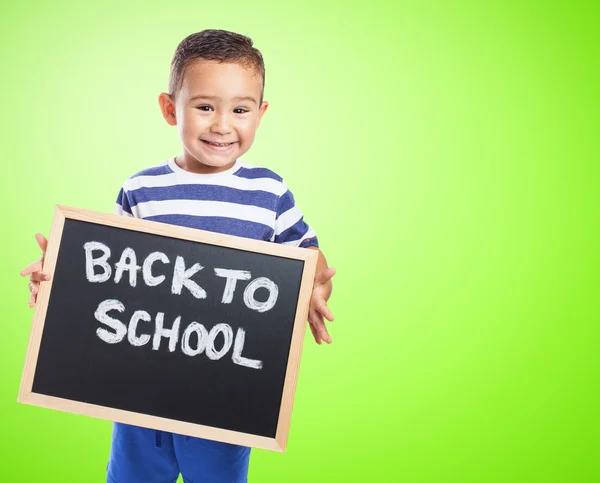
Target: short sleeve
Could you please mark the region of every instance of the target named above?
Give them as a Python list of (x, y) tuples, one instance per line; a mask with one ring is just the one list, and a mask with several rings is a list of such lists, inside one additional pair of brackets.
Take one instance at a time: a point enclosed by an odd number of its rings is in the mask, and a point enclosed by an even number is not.
[(134, 216), (132, 212), (131, 203), (130, 205), (129, 199), (125, 190), (121, 188), (118, 195), (115, 206), (114, 213), (118, 215), (132, 217)]
[(278, 198), (277, 205), (274, 235), (274, 242), (299, 247), (306, 248), (312, 246), (318, 247), (318, 240), (316, 234), (305, 221), (302, 213), (295, 203), (294, 197), (290, 190), (286, 186), (286, 191)]

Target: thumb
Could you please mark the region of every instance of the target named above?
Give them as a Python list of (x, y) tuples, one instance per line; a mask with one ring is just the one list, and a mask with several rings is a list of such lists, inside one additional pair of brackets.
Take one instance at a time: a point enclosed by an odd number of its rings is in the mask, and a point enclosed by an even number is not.
[(317, 275), (315, 279), (315, 283), (321, 285), (321, 284), (325, 284), (327, 282), (334, 276), (336, 272), (335, 268), (330, 267), (317, 274)]
[(36, 232), (35, 238), (39, 246), (43, 253), (44, 254), (45, 254), (47, 247), (48, 242), (44, 235), (38, 232), (37, 234)]

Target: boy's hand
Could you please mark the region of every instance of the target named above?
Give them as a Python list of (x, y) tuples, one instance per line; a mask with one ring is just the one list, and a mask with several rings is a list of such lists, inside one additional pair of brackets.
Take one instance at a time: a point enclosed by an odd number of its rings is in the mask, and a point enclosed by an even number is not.
[(25, 276), (30, 275), (29, 289), (31, 294), (29, 300), (29, 306), (34, 307), (36, 303), (37, 297), (39, 290), (39, 285), (41, 281), (46, 281), (50, 280), (51, 276), (42, 272), (43, 265), (47, 247), (47, 240), (40, 232), (35, 235), (36, 240), (42, 251), (42, 256), (38, 261), (33, 262), (23, 269), (20, 273), (21, 276)]
[(330, 321), (334, 320), (333, 315), (327, 306), (327, 302), (331, 294), (332, 288), (331, 279), (336, 272), (336, 269), (330, 267), (322, 271), (316, 275), (310, 304), (309, 315), (309, 320), (310, 328), (316, 343), (320, 345), (322, 340), (330, 344), (332, 340), (328, 333), (327, 329), (324, 322), (323, 317)]

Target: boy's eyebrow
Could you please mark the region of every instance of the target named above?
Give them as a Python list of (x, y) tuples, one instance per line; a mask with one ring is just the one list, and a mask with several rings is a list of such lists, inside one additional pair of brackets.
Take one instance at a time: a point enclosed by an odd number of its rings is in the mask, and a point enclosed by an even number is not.
[[(201, 99), (216, 100), (220, 102), (221, 98), (217, 96), (198, 95), (191, 98), (190, 97), (190, 101)], [(251, 96), (242, 96), (240, 97), (236, 97), (232, 99), (235, 101), (243, 101), (245, 100), (253, 102), (257, 105), (257, 102), (255, 98)]]

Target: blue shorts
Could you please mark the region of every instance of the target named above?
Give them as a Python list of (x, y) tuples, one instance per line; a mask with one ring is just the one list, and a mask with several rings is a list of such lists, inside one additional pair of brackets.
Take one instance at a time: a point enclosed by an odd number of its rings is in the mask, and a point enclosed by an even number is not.
[(191, 437), (118, 423), (114, 423), (110, 457), (107, 469), (107, 483), (175, 483), (181, 472), (185, 483), (246, 483), (248, 475), (250, 448), (231, 444)]

